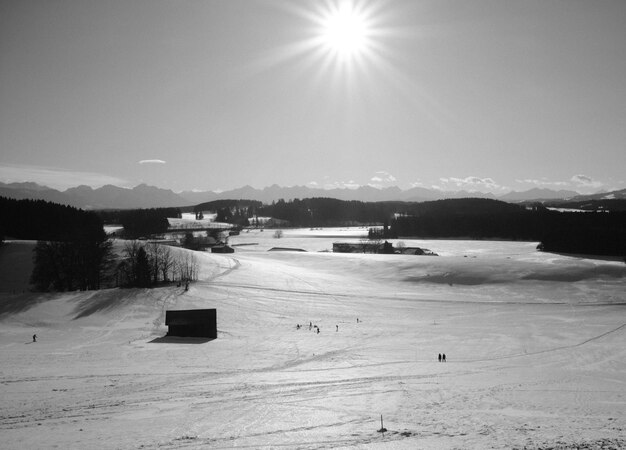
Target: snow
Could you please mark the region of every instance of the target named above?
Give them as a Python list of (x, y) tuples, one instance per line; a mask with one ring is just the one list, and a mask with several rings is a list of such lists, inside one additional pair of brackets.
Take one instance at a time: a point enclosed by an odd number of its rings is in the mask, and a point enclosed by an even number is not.
[(103, 228), (106, 234), (109, 235), (119, 232), (123, 230), (123, 226), (119, 225), (104, 225)]
[(602, 211), (609, 212), (608, 210), (604, 210), (603, 207), (600, 207), (596, 210), (567, 208), (547, 207), (548, 210), (559, 212), (564, 212), (591, 213), (598, 212)]
[[(204, 219), (201, 220), (208, 222), (209, 223), (216, 220), (217, 214), (218, 213), (204, 212), (203, 213)], [(197, 222), (195, 213), (182, 213), (180, 218), (186, 221)]]
[(219, 222), (214, 222), (212, 217), (207, 218), (199, 220), (192, 219), (183, 217), (184, 218), (168, 218), (169, 226), (169, 230), (180, 230), (200, 228), (229, 228), (233, 226), (227, 223)]
[[(406, 244), (429, 248), (441, 257), (327, 253), (335, 240), (358, 239), (366, 230), (285, 230), (281, 240), (257, 230), (230, 238), (230, 243), (248, 243), (230, 255), (197, 253), (201, 280), (191, 285), (188, 293), (177, 287), (57, 294), (0, 294), (0, 423), (2, 448), (348, 448), (384, 449), (588, 447), (602, 443), (617, 449), (626, 445), (626, 331), (624, 287), (626, 265), (619, 262), (567, 257), (535, 251), (536, 243), (475, 241), (403, 240)], [(163, 339), (165, 309), (217, 308), (219, 338), (215, 340)], [(309, 253), (265, 251), (275, 246), (305, 248)], [(388, 432), (378, 434), (381, 413)], [(437, 353), (446, 353), (448, 363), (437, 363)], [(308, 329), (309, 321), (321, 328), (319, 335)]]

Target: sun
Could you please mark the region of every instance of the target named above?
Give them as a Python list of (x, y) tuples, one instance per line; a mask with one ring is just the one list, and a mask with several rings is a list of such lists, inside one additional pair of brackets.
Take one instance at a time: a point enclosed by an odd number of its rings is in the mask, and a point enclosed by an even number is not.
[(292, 28), (297, 31), (292, 40), (277, 48), (257, 63), (260, 68), (274, 67), (286, 63), (298, 63), (309, 73), (316, 73), (315, 79), (318, 80), (330, 72), (339, 80), (353, 80), (357, 74), (367, 72), (373, 65), (382, 70), (388, 66), (387, 56), (390, 52), (386, 42), (393, 31), (388, 22), (393, 16), (393, 9), (386, 7), (388, 0), (315, 0), (311, 2), (281, 2), (279, 8), (295, 19), (299, 25)]
[(328, 12), (322, 23), (321, 34), (321, 40), (328, 50), (343, 58), (354, 56), (366, 50), (368, 43), (368, 26), (367, 21), (363, 14), (356, 10), (352, 4), (348, 3), (343, 3), (336, 8)]
[(364, 56), (369, 50), (371, 43), (372, 26), (368, 16), (367, 11), (348, 0), (338, 3), (329, 3), (326, 8), (321, 14), (318, 22), (319, 44), (322, 49), (340, 61), (347, 61)]

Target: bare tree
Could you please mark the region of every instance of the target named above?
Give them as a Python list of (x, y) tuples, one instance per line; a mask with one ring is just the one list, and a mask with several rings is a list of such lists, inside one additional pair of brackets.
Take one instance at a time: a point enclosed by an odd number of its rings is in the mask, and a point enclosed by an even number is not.
[(162, 247), (158, 242), (153, 241), (146, 245), (147, 249), (147, 253), (149, 258), (150, 264), (150, 269), (152, 280), (153, 285), (158, 284), (159, 278), (161, 274), (162, 257), (163, 251)]
[(178, 258), (177, 263), (177, 268), (178, 272), (179, 280), (185, 282), (193, 281), (197, 280), (198, 264), (193, 253), (185, 252), (182, 256)]
[(363, 253), (377, 253), (379, 252), (383, 242), (380, 238), (365, 238), (360, 239), (360, 247)]
[(161, 263), (160, 267), (161, 269), (163, 281), (167, 283), (169, 280), (169, 274), (171, 270), (173, 273), (173, 268), (175, 261), (172, 254), (169, 246), (164, 245), (162, 248), (161, 259)]
[(359, 246), (361, 249), (362, 253), (367, 253), (369, 248), (369, 238), (365, 237), (363, 238), (361, 238), (359, 242)]
[[(123, 253), (124, 259), (117, 267), (117, 275), (118, 285), (135, 286), (139, 283), (156, 286), (160, 280), (167, 282), (171, 280), (186, 283), (197, 280), (198, 276), (199, 265), (193, 252), (184, 251), (175, 255), (168, 246), (153, 242), (144, 245), (139, 241), (130, 241), (126, 243)], [(142, 260), (139, 259), (143, 252)], [(142, 267), (138, 267), (141, 261)], [(146, 272), (148, 279), (146, 284)], [(147, 269), (143, 267), (147, 264)]]
[(141, 244), (136, 239), (131, 241), (127, 241), (123, 250), (124, 260), (121, 264), (119, 264), (117, 269), (118, 273), (118, 284), (125, 285), (130, 285), (132, 286), (136, 284), (137, 274), (137, 257)]

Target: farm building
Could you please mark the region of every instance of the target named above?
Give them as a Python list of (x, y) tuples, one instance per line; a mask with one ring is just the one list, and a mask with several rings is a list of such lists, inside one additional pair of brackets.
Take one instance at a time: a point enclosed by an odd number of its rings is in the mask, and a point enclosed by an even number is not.
[(197, 309), (195, 310), (170, 310), (166, 311), (165, 323), (168, 327), (168, 336), (191, 337), (217, 338), (216, 309)]
[(216, 245), (211, 248), (211, 252), (214, 253), (234, 253), (235, 249), (227, 245)]
[(333, 252), (338, 253), (363, 253), (363, 244), (353, 243), (333, 243)]
[(333, 252), (338, 253), (383, 253), (383, 244), (379, 242), (373, 241), (365, 240), (360, 242), (339, 242), (333, 243)]
[(374, 253), (416, 255), (438, 256), (437, 254), (428, 249), (416, 247), (408, 247), (404, 246), (395, 248), (389, 242), (385, 241), (382, 243), (374, 241), (364, 241), (360, 242), (341, 242), (333, 243), (333, 252), (338, 253)]
[(435, 253), (428, 249), (416, 247), (403, 247), (399, 249), (398, 248), (397, 253), (401, 254), (410, 255), (417, 255), (438, 256)]

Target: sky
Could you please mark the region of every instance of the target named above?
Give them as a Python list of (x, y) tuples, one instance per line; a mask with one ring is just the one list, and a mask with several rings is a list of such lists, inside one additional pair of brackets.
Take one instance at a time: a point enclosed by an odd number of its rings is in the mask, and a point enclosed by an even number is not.
[(129, 187), (144, 183), (174, 190), (226, 190), (248, 185), (260, 188), (272, 185), (320, 187), (395, 186), (504, 193), (535, 188), (566, 189), (586, 193), (626, 188), (626, 3), (622, 0), (368, 0), (53, 0), (0, 0), (0, 182), (33, 181), (60, 189), (84, 184), (97, 187), (107, 184)]

